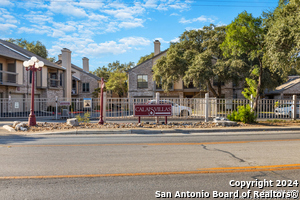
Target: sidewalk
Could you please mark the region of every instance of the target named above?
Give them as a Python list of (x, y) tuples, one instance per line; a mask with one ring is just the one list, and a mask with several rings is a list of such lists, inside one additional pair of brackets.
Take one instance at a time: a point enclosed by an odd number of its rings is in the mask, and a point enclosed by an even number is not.
[[(64, 134), (62, 135), (71, 134), (174, 134), (178, 133), (185, 134), (227, 134), (231, 133), (246, 134), (260, 134), (268, 132), (298, 131), (300, 131), (300, 124), (291, 124), (283, 126), (273, 125), (260, 125), (256, 126), (234, 127), (223, 127), (223, 126), (211, 128), (161, 128), (163, 129), (155, 128), (111, 128), (99, 129), (101, 128), (93, 129), (86, 129), (78, 128), (80, 129), (62, 130), (45, 131), (37, 132), (10, 132), (3, 128), (1, 128), (5, 125), (12, 125), (14, 121), (0, 121), (0, 135), (14, 134), (31, 135), (36, 135), (40, 134), (49, 135), (55, 135)], [(38, 120), (37, 123), (43, 122), (52, 123), (65, 123), (67, 120)], [(117, 121), (120, 123), (137, 123), (133, 120), (127, 120), (125, 121)], [(99, 120), (91, 120), (91, 123), (97, 123)], [(117, 123), (116, 121), (106, 121), (111, 122)], [(28, 121), (24, 119), (19, 121)], [(193, 121), (200, 121), (198, 120), (191, 120)]]

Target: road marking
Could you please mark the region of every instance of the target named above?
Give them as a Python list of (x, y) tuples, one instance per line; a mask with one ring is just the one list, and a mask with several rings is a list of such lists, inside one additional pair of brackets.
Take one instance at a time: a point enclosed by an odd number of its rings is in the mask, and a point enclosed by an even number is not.
[(228, 173), (247, 172), (268, 171), (274, 171), (293, 170), (300, 169), (300, 164), (291, 164), (287, 165), (283, 165), (261, 166), (251, 166), (239, 167), (217, 168), (206, 168), (200, 169), (196, 171), (189, 171), (167, 172), (160, 172), (138, 173), (128, 173), (106, 174), (96, 174), (74, 175), (56, 175), (46, 176), (48, 175), (42, 176), (8, 176), (0, 177), (0, 180), (13, 179), (44, 179), (65, 178), (85, 178), (106, 177), (110, 177), (131, 176), (143, 176), (164, 175), (177, 175), (196, 174), (200, 174), (221, 173)]
[(142, 145), (155, 146), (174, 145), (204, 145), (223, 144), (236, 144), (249, 143), (268, 142), (276, 142), (295, 141), (300, 141), (300, 139), (282, 139), (278, 140), (263, 140), (243, 141), (234, 141), (214, 142), (210, 142), (190, 143), (139, 143), (119, 144), (57, 144), (51, 145), (53, 144), (45, 145), (24, 145), (20, 144), (8, 145), (0, 145), (0, 147), (10, 147), (8, 148), (15, 147), (68, 147), (87, 146), (133, 146)]

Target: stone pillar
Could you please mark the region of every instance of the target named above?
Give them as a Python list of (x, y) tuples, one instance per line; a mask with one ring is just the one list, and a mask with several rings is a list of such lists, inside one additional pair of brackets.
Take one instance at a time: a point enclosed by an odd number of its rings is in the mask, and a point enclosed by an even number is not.
[(160, 53), (160, 44), (161, 44), (159, 40), (155, 40), (154, 43), (154, 56)]
[(58, 60), (62, 60), (62, 54), (59, 54), (58, 56)]
[(83, 70), (87, 72), (89, 72), (89, 59), (85, 57), (82, 58), (83, 64)]
[(70, 101), (71, 102), (72, 79), (71, 66), (71, 51), (69, 49), (65, 48), (64, 48), (60, 51), (62, 51), (62, 68), (63, 66), (66, 70), (64, 74), (63, 86), (64, 90), (64, 97), (66, 101)]

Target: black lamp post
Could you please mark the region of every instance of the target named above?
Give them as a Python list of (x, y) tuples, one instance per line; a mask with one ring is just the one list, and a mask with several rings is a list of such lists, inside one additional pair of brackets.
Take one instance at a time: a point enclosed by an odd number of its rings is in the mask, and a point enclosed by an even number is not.
[(36, 118), (34, 112), (34, 79), (35, 81), (34, 75), (36, 71), (41, 71), (41, 70), (44, 65), (44, 63), (43, 62), (38, 60), (36, 57), (32, 57), (30, 60), (26, 61), (23, 62), (24, 68), (25, 66), (26, 71), (32, 71), (32, 81), (31, 98), (31, 107), (29, 116), (28, 121), (28, 125), (31, 126), (35, 126), (36, 124)]

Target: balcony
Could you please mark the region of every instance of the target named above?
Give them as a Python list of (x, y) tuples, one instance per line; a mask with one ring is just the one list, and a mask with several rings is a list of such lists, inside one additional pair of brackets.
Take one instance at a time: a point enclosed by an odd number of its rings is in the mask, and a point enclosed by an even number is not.
[(20, 84), (18, 84), (18, 73), (14, 72), (12, 72), (0, 70), (0, 85), (11, 86), (20, 86)]

